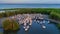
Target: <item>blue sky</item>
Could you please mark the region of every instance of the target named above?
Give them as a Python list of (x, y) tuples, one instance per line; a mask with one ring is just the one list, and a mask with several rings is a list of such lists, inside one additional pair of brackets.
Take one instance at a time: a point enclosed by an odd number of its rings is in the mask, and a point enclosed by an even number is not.
[(47, 4), (60, 4), (60, 0), (0, 0), (0, 3), (36, 3)]

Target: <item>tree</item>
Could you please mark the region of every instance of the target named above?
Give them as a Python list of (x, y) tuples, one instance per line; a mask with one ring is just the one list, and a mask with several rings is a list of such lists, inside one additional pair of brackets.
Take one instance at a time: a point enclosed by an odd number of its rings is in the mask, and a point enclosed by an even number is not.
[(5, 30), (14, 31), (19, 29), (19, 24), (14, 20), (12, 20), (8, 18), (4, 20), (3, 23), (3, 29)]

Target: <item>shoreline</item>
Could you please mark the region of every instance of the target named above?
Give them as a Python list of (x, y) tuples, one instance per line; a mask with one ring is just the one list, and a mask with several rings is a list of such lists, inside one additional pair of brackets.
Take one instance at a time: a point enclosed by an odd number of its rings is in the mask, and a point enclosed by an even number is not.
[[(19, 14), (41, 14), (39, 13), (49, 15), (49, 16), (52, 20), (53, 17), (54, 21), (58, 20), (57, 21), (59, 20), (60, 22), (60, 15), (59, 17), (60, 13), (59, 14), (60, 10), (60, 7), (59, 9), (57, 8), (12, 8), (10, 9), (0, 9), (1, 10), (2, 10), (0, 14), (1, 16), (0, 17), (6, 17), (13, 16)], [(14, 10), (15, 10), (15, 11), (14, 12)], [(3, 11), (3, 12), (2, 13), (2, 11)], [(4, 13), (4, 11), (5, 11), (5, 12)]]

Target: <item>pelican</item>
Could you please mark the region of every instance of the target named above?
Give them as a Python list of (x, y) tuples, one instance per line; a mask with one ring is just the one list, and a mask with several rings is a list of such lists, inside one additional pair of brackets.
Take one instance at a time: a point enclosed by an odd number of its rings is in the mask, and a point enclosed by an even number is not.
[(24, 23), (24, 26), (26, 26), (26, 23)]
[(32, 25), (32, 23), (28, 24), (31, 25)]
[(38, 24), (40, 21), (37, 20)]
[(46, 29), (45, 28), (47, 27), (43, 25), (42, 28)]
[(50, 21), (47, 22), (50, 23)]
[(26, 27), (25, 31), (29, 30), (27, 29)]
[(42, 24), (42, 21), (40, 21), (40, 24)]
[(29, 18), (30, 24), (28, 25), (32, 25), (32, 20), (33, 19)]
[(27, 27), (24, 26), (23, 28), (25, 29)]
[(29, 28), (29, 26), (26, 27)]

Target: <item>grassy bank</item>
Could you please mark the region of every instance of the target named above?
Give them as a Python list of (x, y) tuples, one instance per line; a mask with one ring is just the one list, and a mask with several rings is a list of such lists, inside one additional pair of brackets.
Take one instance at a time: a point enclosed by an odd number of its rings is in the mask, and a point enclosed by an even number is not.
[[(39, 13), (44, 14), (48, 14), (50, 18), (55, 20), (60, 21), (60, 7), (59, 9), (55, 8), (14, 8), (10, 9), (0, 9), (1, 10), (6, 11), (3, 13), (4, 12), (0, 13), (0, 18), (5, 17), (7, 17), (19, 14), (28, 14), (26, 13), (30, 14), (32, 14), (36, 13), (34, 14)], [(57, 27), (60, 28), (60, 24), (57, 24)]]
[(14, 8), (10, 9), (0, 9), (5, 11), (5, 13), (0, 13), (0, 18), (3, 17), (7, 17), (19, 14), (28, 14), (26, 13), (32, 14), (37, 13), (46, 14), (50, 15), (50, 18), (57, 20), (59, 20), (60, 22), (60, 9), (54, 8)]

